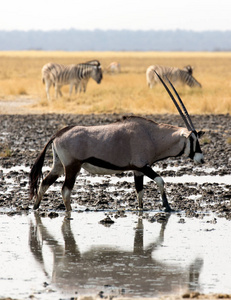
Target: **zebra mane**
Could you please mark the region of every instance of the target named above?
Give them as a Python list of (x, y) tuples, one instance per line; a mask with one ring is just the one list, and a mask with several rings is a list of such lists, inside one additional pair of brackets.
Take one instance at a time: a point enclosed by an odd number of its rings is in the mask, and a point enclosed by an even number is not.
[(93, 66), (91, 65), (99, 67), (100, 66), (100, 62), (97, 60), (90, 60), (92, 61), (88, 61), (80, 64), (81, 65), (90, 65)]
[(197, 86), (201, 87), (201, 85), (188, 71), (184, 70), (180, 70), (181, 74), (181, 78), (182, 82), (183, 82), (191, 87)]
[(91, 74), (93, 68), (101, 69), (101, 66), (99, 61), (97, 60), (91, 60), (93, 61), (89, 61), (82, 63), (78, 64), (75, 66), (75, 70), (76, 74), (78, 74), (77, 76), (82, 79)]

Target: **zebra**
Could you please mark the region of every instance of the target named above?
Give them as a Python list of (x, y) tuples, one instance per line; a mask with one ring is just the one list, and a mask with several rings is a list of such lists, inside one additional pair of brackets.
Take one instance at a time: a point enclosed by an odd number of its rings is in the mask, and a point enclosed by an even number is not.
[[(99, 85), (103, 77), (100, 61), (96, 60), (87, 62), (78, 64), (67, 65), (54, 63), (49, 63), (43, 66), (42, 71), (42, 78), (43, 82), (46, 86), (46, 92), (48, 101), (50, 97), (49, 91), (52, 84), (55, 88), (55, 97), (58, 98), (58, 94), (62, 97), (61, 87), (70, 83), (69, 94), (71, 97), (72, 90), (74, 85), (78, 87), (83, 79), (87, 83), (90, 78), (93, 78)], [(86, 83), (84, 88), (86, 89)]]
[[(86, 91), (87, 85), (90, 78), (91, 77), (85, 77), (83, 78), (79, 81), (77, 82), (79, 83), (75, 84), (75, 95), (78, 91), (80, 94), (83, 90), (84, 94)], [(93, 60), (85, 62), (85, 64), (97, 65), (98, 61), (96, 60)]]
[(192, 76), (193, 71), (193, 67), (189, 65), (181, 69), (175, 67), (171, 67), (155, 65), (152, 65), (147, 68), (146, 75), (146, 77), (147, 83), (150, 88), (153, 88), (154, 85), (159, 82), (159, 80), (155, 72), (156, 71), (162, 78), (166, 77), (174, 83), (179, 82), (186, 84), (191, 87), (202, 87), (200, 83)]

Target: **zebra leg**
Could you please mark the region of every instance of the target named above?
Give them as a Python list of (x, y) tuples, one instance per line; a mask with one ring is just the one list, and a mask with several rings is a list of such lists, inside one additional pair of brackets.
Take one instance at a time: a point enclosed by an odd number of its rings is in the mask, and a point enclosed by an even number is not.
[(71, 192), (74, 186), (77, 175), (79, 172), (81, 168), (81, 165), (75, 165), (71, 164), (71, 165), (65, 167), (65, 180), (62, 189), (62, 197), (67, 211), (72, 211), (70, 201)]
[(52, 82), (48, 80), (46, 80), (45, 83), (46, 91), (47, 99), (50, 100), (50, 96), (49, 92), (51, 85)]
[(163, 205), (164, 208), (165, 206), (165, 211), (168, 212), (172, 211), (172, 210), (168, 202), (165, 191), (164, 186), (164, 182), (162, 178), (148, 165), (147, 165), (141, 169), (142, 173), (148, 177), (155, 181), (160, 191)]
[(80, 93), (81, 91), (81, 82), (80, 81), (76, 83), (75, 86), (75, 94), (79, 93), (78, 92), (78, 89)]
[(63, 96), (61, 91), (61, 87), (56, 81), (55, 86), (55, 96), (57, 100), (58, 96), (59, 93), (60, 97), (62, 97)]
[(58, 97), (59, 87), (56, 81), (55, 86), (55, 96), (56, 100)]
[(85, 94), (87, 86), (87, 82), (83, 82), (83, 91)]
[(83, 88), (84, 94), (86, 92), (87, 86), (89, 79), (90, 78), (86, 78), (83, 82)]
[(64, 172), (63, 166), (56, 153), (53, 148), (53, 164), (52, 168), (49, 173), (42, 181), (39, 187), (39, 188), (35, 203), (33, 208), (36, 209), (40, 206), (40, 203), (42, 199), (44, 194), (48, 189)]
[(58, 92), (61, 98), (63, 95), (61, 91), (61, 86), (58, 87)]
[(143, 177), (144, 177), (143, 173), (142, 173), (135, 171), (134, 174), (135, 187), (137, 196), (138, 203), (139, 209), (142, 209), (143, 207), (143, 200), (142, 202), (144, 192), (143, 189)]
[(153, 83), (155, 82), (149, 82), (148, 85), (151, 90), (155, 84)]
[(71, 96), (73, 87), (73, 83), (70, 83), (69, 90), (69, 96)]

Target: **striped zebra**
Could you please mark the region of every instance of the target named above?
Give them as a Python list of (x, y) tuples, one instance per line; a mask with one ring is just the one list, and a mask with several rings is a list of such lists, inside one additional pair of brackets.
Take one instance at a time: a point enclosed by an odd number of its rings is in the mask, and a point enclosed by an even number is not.
[[(75, 93), (79, 92), (80, 94), (83, 91), (85, 94), (87, 86), (87, 85), (90, 78), (91, 77), (86, 77), (82, 78), (76, 85), (75, 83)], [(98, 61), (96, 60), (93, 60), (85, 62), (85, 64), (97, 65)]]
[(193, 72), (193, 68), (189, 65), (181, 69), (173, 67), (161, 66), (157, 65), (153, 65), (148, 67), (146, 73), (146, 77), (147, 83), (150, 88), (152, 88), (155, 84), (160, 82), (155, 72), (155, 71), (165, 80), (164, 76), (167, 76), (170, 81), (174, 83), (179, 82), (180, 82), (187, 85), (191, 87), (202, 87), (200, 83), (192, 76)]
[(93, 78), (99, 85), (103, 77), (101, 66), (98, 60), (91, 61), (74, 65), (66, 65), (54, 63), (49, 63), (43, 66), (42, 71), (42, 79), (46, 86), (46, 92), (48, 100), (50, 99), (49, 91), (52, 84), (55, 88), (55, 97), (58, 98), (58, 94), (62, 97), (61, 87), (68, 84), (70, 85), (69, 90), (69, 94), (71, 97), (73, 87), (75, 84), (75, 87), (80, 85), (81, 81), (84, 80), (85, 91), (86, 89), (86, 85), (89, 79)]

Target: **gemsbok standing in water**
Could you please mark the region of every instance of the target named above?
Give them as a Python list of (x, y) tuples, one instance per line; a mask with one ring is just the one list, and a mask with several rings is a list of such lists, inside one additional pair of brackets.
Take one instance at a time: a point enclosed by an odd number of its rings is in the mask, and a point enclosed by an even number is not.
[[(62, 197), (67, 211), (71, 211), (70, 196), (77, 176), (82, 168), (94, 174), (111, 174), (120, 173), (123, 171), (133, 170), (134, 174), (135, 186), (137, 195), (139, 208), (143, 207), (142, 199), (143, 195), (143, 176), (147, 176), (156, 182), (161, 194), (163, 205), (167, 211), (172, 211), (166, 196), (163, 179), (150, 167), (156, 162), (171, 157), (176, 157), (184, 154), (194, 160), (196, 164), (204, 163), (204, 159), (199, 142), (199, 138), (202, 133), (196, 131), (189, 115), (184, 105), (176, 91), (170, 82), (169, 82), (174, 91), (183, 110), (182, 110), (163, 80), (159, 77), (165, 88), (171, 97), (183, 120), (187, 128), (173, 126), (166, 124), (159, 124), (153, 121), (140, 117), (133, 116), (124, 118), (123, 121), (107, 125), (91, 126), (71, 126), (63, 128), (51, 137), (37, 158), (30, 172), (30, 198), (36, 197), (34, 209), (38, 208), (44, 194), (51, 184), (55, 182), (60, 175), (65, 174), (65, 179), (62, 189)], [(46, 150), (51, 143), (53, 150), (53, 165), (51, 170), (47, 176), (43, 179), (38, 190), (38, 185), (42, 172)]]
[(172, 83), (179, 83), (188, 85), (190, 87), (202, 87), (200, 83), (192, 76), (193, 72), (193, 68), (189, 65), (188, 65), (181, 70), (181, 69), (174, 67), (163, 66), (157, 65), (152, 65), (147, 68), (146, 73), (146, 77), (147, 83), (150, 88), (153, 88), (158, 82), (159, 84), (159, 79), (156, 73), (163, 79), (167, 77)]
[(77, 90), (79, 85), (81, 85), (81, 81), (84, 80), (84, 91), (90, 78), (94, 79), (99, 85), (103, 77), (102, 72), (101, 63), (97, 60), (87, 62), (74, 65), (66, 65), (54, 63), (49, 63), (43, 66), (42, 71), (42, 78), (44, 85), (45, 83), (46, 89), (47, 98), (49, 101), (50, 97), (49, 91), (52, 84), (55, 88), (55, 97), (58, 98), (58, 94), (62, 97), (61, 86), (70, 84), (69, 90), (69, 94), (71, 97), (72, 91), (74, 85), (77, 92)]

